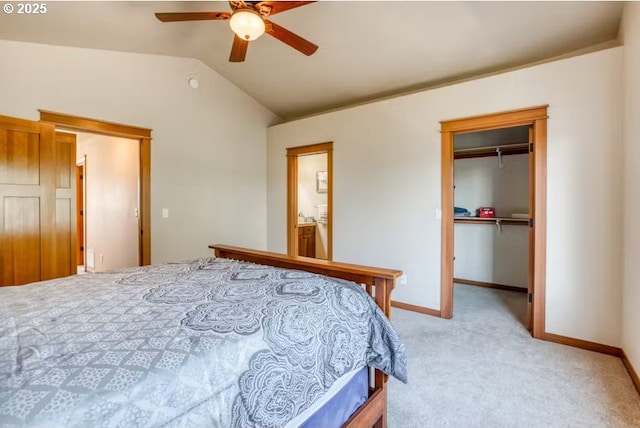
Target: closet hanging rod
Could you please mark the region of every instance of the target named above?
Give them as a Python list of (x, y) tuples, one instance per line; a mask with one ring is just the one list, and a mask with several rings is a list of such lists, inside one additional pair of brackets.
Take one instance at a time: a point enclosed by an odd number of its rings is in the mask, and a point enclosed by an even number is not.
[(501, 150), (510, 149), (524, 148), (529, 146), (529, 143), (514, 143), (512, 144), (508, 144), (489, 146), (484, 146), (469, 148), (458, 149), (454, 149), (454, 153), (461, 153), (475, 151), (493, 151), (499, 149)]

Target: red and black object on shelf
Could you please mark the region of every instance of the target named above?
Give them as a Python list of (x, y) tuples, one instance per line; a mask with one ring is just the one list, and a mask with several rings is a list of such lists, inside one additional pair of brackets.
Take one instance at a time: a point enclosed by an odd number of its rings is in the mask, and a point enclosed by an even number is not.
[(485, 218), (495, 218), (495, 208), (493, 207), (481, 207), (476, 210), (477, 214), (478, 217)]

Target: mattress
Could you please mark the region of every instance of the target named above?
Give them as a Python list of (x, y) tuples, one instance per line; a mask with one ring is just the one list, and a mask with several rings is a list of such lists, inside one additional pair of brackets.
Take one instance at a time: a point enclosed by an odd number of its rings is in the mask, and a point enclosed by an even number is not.
[(292, 428), (296, 427), (305, 428), (340, 428), (363, 403), (368, 399), (369, 389), (368, 368), (365, 368), (353, 371), (337, 380), (322, 398), (314, 403), (311, 407), (287, 424), (285, 428)]
[(334, 390), (348, 391), (346, 375), (361, 367), (372, 366), (406, 382), (406, 359), (403, 343), (382, 312), (358, 284), (308, 273), (222, 259), (209, 258), (98, 274), (80, 275), (0, 290), (0, 426), (79, 427), (121, 426), (168, 427), (200, 426), (217, 427), (282, 427), (304, 414), (300, 421), (316, 427), (311, 415), (321, 399), (331, 406)]

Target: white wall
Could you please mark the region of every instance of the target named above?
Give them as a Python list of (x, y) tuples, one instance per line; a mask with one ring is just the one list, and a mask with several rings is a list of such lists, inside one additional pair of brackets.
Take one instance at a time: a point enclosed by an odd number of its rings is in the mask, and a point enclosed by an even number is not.
[[(454, 277), (457, 278), (527, 288), (528, 270), (528, 227), (524, 225), (503, 225), (500, 230), (493, 224), (472, 224), (454, 223)], [(491, 206), (496, 208), (496, 217), (510, 217), (514, 213), (528, 213), (528, 169), (529, 156), (526, 154), (503, 156), (501, 168), (497, 157), (490, 157), (459, 159), (454, 161), (455, 206), (466, 208), (474, 215), (476, 209), (482, 206)]]
[[(0, 41), (0, 114), (34, 120), (39, 120), (38, 108), (145, 127), (153, 129), (151, 155), (152, 261), (156, 262), (210, 255), (207, 245), (213, 243), (226, 243), (263, 249), (266, 244), (266, 186), (265, 182), (266, 126), (274, 119), (274, 115), (232, 84), (199, 61), (190, 59)], [(195, 75), (200, 81), (200, 90), (190, 90), (186, 79)], [(162, 207), (169, 208), (169, 218), (161, 219)]]
[(268, 128), (268, 249), (286, 252), (286, 147), (329, 141), (334, 141), (334, 260), (403, 269), (409, 284), (396, 288), (393, 300), (439, 309), (440, 291), (440, 221), (434, 219), (434, 209), (440, 206), (440, 146), (439, 121), (545, 104), (549, 104), (547, 299), (546, 327), (549, 332), (616, 346), (620, 345), (620, 302), (622, 230), (621, 223), (621, 86), (622, 48), (614, 48), (577, 57), (321, 115)]
[(624, 281), (622, 322), (623, 330), (622, 346), (636, 370), (640, 372), (640, 265), (638, 261), (640, 257), (640, 225), (637, 220), (640, 210), (640, 51), (640, 3), (634, 2), (625, 3), (623, 22), (624, 56), (624, 104), (625, 108), (624, 125), (624, 226), (625, 230), (624, 251)]
[(318, 211), (317, 206), (321, 204), (327, 204), (327, 193), (317, 193), (316, 172), (321, 171), (327, 171), (328, 165), (328, 157), (326, 153), (321, 154), (298, 156), (298, 213), (302, 212), (305, 217), (313, 217), (316, 221), (316, 258), (327, 259), (327, 224), (317, 222), (318, 218)]
[(84, 181), (86, 196), (84, 207), (86, 251), (94, 251), (95, 257), (94, 273), (112, 269), (137, 266), (139, 262), (138, 217), (135, 210), (139, 208), (138, 186), (139, 176), (139, 144), (137, 140), (85, 133), (78, 133), (76, 155), (85, 160)]

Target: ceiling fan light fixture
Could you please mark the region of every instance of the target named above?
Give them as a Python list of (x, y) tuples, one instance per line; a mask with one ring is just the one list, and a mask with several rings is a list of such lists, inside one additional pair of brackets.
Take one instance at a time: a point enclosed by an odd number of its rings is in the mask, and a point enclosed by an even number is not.
[(250, 9), (237, 9), (232, 15), (230, 19), (230, 27), (237, 36), (244, 40), (251, 41), (256, 39), (265, 33), (265, 24), (263, 19), (257, 12)]

